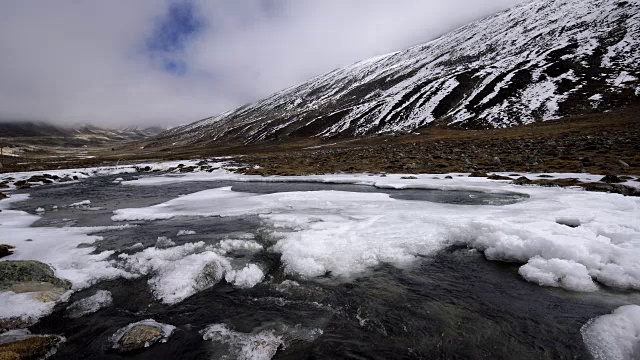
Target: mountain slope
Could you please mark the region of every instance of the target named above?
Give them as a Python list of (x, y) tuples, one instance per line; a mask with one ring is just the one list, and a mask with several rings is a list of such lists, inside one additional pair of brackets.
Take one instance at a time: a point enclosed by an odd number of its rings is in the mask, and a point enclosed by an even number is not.
[(213, 117), (167, 131), (156, 138), (159, 144), (169, 141), (179, 144), (207, 143), (213, 141), (241, 141), (246, 143), (283, 138), (287, 136), (354, 136), (372, 134), (407, 132), (431, 124), (452, 124), (470, 128), (505, 127), (551, 119), (570, 114), (607, 110), (638, 101), (640, 94), (640, 0), (536, 0), (463, 27), (433, 41), (407, 50), (373, 58), (327, 73), (295, 87), (284, 90), (256, 103)]

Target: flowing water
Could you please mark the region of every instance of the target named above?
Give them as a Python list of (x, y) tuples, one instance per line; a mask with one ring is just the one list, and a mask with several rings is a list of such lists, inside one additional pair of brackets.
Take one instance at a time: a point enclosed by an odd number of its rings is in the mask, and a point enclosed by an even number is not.
[[(235, 288), (223, 281), (174, 305), (166, 305), (154, 300), (145, 278), (106, 281), (74, 294), (68, 303), (58, 305), (55, 311), (31, 328), (32, 332), (62, 334), (67, 339), (52, 359), (113, 359), (127, 357), (146, 359), (186, 359), (219, 358), (230, 352), (228, 344), (203, 339), (202, 331), (212, 324), (223, 324), (237, 332), (255, 334), (265, 330), (274, 330), (292, 339), (278, 349), (273, 359), (396, 359), (411, 358), (434, 359), (573, 359), (590, 357), (580, 335), (580, 328), (591, 318), (610, 312), (635, 293), (602, 290), (594, 294), (581, 294), (553, 288), (546, 288), (524, 281), (517, 273), (518, 265), (488, 261), (478, 251), (457, 247), (450, 247), (407, 268), (381, 266), (351, 281), (338, 281), (329, 277), (307, 280), (284, 274), (279, 254), (266, 250), (236, 254), (234, 261), (258, 263), (265, 270), (266, 280), (250, 289)], [(230, 185), (234, 191), (261, 193), (326, 190), (387, 193), (397, 199), (465, 204), (503, 204), (527, 200), (517, 195), (425, 190), (384, 190), (366, 186), (306, 183), (194, 182), (157, 186), (110, 186), (115, 176), (88, 179), (79, 183), (40, 187), (28, 190), (31, 199), (12, 205), (17, 209), (33, 212), (35, 208), (65, 205), (91, 198), (91, 208), (80, 209), (68, 207), (46, 212), (34, 226), (91, 226), (114, 225), (110, 218), (114, 209), (148, 206), (201, 190)], [(146, 247), (153, 246), (159, 236), (171, 237), (177, 245), (199, 241), (213, 244), (225, 238), (236, 238), (248, 234), (267, 248), (272, 241), (258, 215), (237, 217), (185, 217), (149, 222), (133, 222), (139, 226), (98, 234), (105, 238), (96, 244), (96, 253), (106, 250), (120, 250), (141, 242)], [(122, 355), (109, 349), (109, 338), (119, 329), (131, 323), (149, 318), (176, 326), (176, 330), (167, 343), (155, 345), (138, 353)], [(69, 318), (66, 308), (71, 302), (92, 295), (99, 290), (109, 290), (113, 296), (113, 305), (81, 318)], [(177, 230), (195, 230), (195, 235), (175, 237)]]

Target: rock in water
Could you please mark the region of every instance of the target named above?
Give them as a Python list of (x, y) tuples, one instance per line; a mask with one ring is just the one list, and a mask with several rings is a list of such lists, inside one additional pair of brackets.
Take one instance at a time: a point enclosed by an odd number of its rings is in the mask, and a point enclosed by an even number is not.
[(159, 323), (150, 318), (127, 326), (118, 330), (111, 338), (112, 348), (120, 352), (128, 352), (138, 350), (149, 347), (158, 342), (166, 342), (176, 328), (171, 325)]
[(513, 184), (518, 185), (526, 185), (531, 184), (534, 182), (527, 178), (528, 177), (521, 176), (512, 182)]
[(13, 250), (15, 247), (11, 245), (4, 244), (0, 244), (0, 258), (8, 256), (13, 254)]
[(0, 335), (0, 359), (20, 359), (24, 360), (29, 359), (43, 359), (55, 354), (57, 348), (65, 339), (55, 335), (31, 335), (28, 330), (18, 330), (16, 331), (10, 331), (4, 334)]
[(48, 265), (38, 261), (30, 260), (25, 261), (4, 261), (0, 262), (0, 290), (8, 290), (16, 292), (51, 291), (57, 289), (67, 290), (71, 288), (71, 284), (69, 281), (57, 278), (54, 273), (53, 269)]
[(613, 175), (606, 175), (599, 181), (606, 183), (622, 183), (626, 181), (622, 179), (617, 176)]

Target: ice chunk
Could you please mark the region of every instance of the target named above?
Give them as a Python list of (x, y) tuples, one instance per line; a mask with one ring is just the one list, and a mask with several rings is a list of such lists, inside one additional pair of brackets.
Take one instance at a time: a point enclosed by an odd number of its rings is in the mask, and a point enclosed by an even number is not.
[(259, 244), (255, 241), (250, 240), (226, 239), (219, 243), (219, 248), (225, 252), (231, 252), (235, 250), (258, 251), (263, 249), (263, 246)]
[(253, 287), (264, 280), (264, 272), (255, 264), (249, 264), (241, 270), (232, 270), (227, 272), (225, 276), (225, 280), (230, 283), (232, 283), (236, 286), (242, 288), (249, 288)]
[(592, 356), (597, 360), (634, 360), (640, 358), (640, 306), (636, 305), (626, 305), (617, 309), (611, 314), (605, 315), (591, 320), (581, 328), (581, 333), (584, 341)]
[(519, 274), (528, 281), (535, 282), (541, 285), (547, 286), (562, 287), (569, 290), (587, 292), (597, 291), (597, 286), (593, 281), (586, 267), (583, 265), (571, 260), (555, 259), (546, 260), (540, 257), (534, 257), (519, 269)]
[(77, 301), (73, 303), (67, 308), (67, 312), (70, 318), (77, 318), (89, 314), (94, 313), (103, 308), (110, 306), (113, 302), (113, 300), (111, 292), (104, 290), (98, 290), (95, 294), (91, 296)]
[(69, 207), (75, 207), (88, 206), (92, 203), (91, 202), (90, 200), (84, 200), (82, 201), (70, 204)]
[(210, 340), (229, 345), (229, 356), (223, 356), (220, 358), (231, 358), (241, 360), (269, 360), (275, 355), (278, 349), (283, 343), (281, 336), (276, 336), (273, 331), (268, 330), (253, 334), (249, 334), (232, 331), (224, 324), (214, 324), (209, 326), (201, 332), (204, 340)]
[(138, 253), (124, 257), (126, 261), (125, 268), (131, 272), (143, 275), (152, 275), (148, 282), (155, 297), (165, 303), (172, 304), (179, 302), (198, 292), (208, 288), (221, 280), (226, 272), (232, 269), (229, 260), (208, 249), (202, 241), (198, 243), (190, 243), (166, 249), (148, 248)]
[(285, 349), (294, 342), (299, 341), (310, 342), (314, 341), (323, 334), (323, 330), (316, 328), (305, 328), (298, 324), (292, 327), (282, 324), (271, 324), (266, 328), (256, 329), (251, 333), (244, 333), (230, 330), (226, 324), (214, 324), (209, 326), (201, 332), (204, 340), (209, 340), (227, 345), (226, 352), (216, 353), (217, 358), (226, 359), (270, 359), (275, 355), (279, 348)]
[(180, 237), (181, 236), (192, 235), (196, 234), (196, 232), (192, 230), (179, 230), (176, 236)]

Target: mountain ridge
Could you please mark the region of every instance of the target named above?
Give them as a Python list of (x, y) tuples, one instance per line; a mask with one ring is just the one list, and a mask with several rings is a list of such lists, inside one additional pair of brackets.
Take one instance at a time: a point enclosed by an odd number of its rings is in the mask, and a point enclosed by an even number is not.
[(154, 138), (159, 145), (169, 141), (181, 145), (227, 141), (250, 143), (271, 140), (281, 140), (291, 136), (310, 136), (325, 137), (407, 133), (421, 127), (437, 124), (474, 128), (498, 128), (554, 119), (571, 114), (606, 111), (637, 101), (640, 96), (640, 45), (640, 2), (613, 0), (535, 0), (464, 26), (427, 43), (404, 50), (370, 58), (316, 77), (304, 83), (280, 91), (260, 101), (190, 124), (166, 131)]

